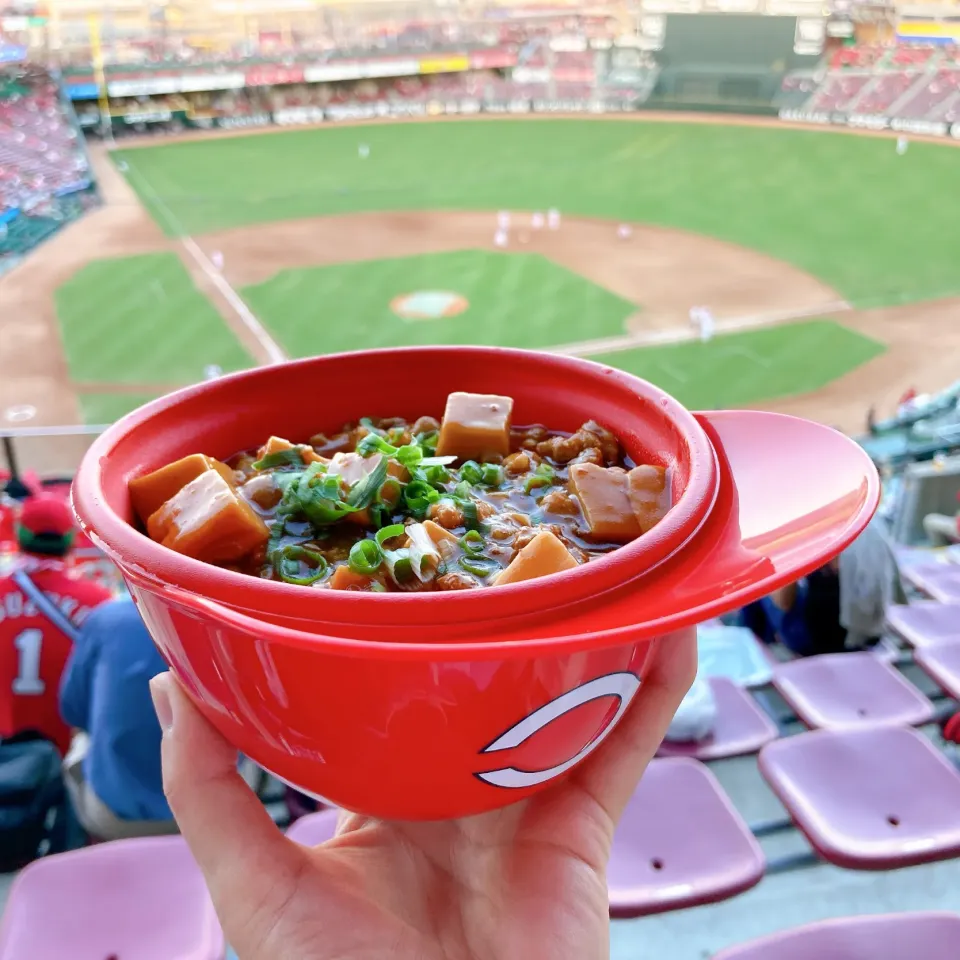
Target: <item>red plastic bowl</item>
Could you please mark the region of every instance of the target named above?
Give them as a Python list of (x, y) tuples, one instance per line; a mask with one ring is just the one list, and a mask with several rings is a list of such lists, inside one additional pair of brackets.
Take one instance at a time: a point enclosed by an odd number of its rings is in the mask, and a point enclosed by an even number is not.
[[(392, 819), (431, 819), (460, 816), (502, 806), (544, 788), (603, 742), (640, 689), (655, 643), (672, 631), (754, 599), (822, 563), (856, 537), (875, 509), (880, 485), (864, 452), (835, 431), (794, 418), (758, 413), (690, 414), (658, 389), (621, 372), (567, 357), (483, 348), (426, 348), (321, 358), (256, 370), (195, 387), (150, 404), (116, 424), (94, 443), (77, 476), (73, 500), (83, 527), (119, 565), (160, 649), (201, 710), (237, 748), (290, 784), (349, 809)], [(614, 429), (633, 456), (673, 466), (676, 507), (653, 533), (584, 568), (540, 581), (455, 595), (353, 595), (303, 589), (236, 575), (172, 554), (129, 525), (128, 480), (180, 456), (199, 451), (223, 457), (275, 433), (300, 439), (363, 415), (440, 414), (446, 394), (455, 389), (506, 393), (516, 400), (516, 419), (570, 430), (591, 417)]]

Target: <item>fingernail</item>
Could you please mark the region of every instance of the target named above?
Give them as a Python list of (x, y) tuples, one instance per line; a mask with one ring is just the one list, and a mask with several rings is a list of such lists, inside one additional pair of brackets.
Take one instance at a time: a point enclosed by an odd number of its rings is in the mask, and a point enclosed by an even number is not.
[(169, 673), (162, 673), (153, 678), (149, 685), (154, 707), (161, 727), (164, 734), (168, 733), (173, 727), (173, 710), (169, 689), (170, 677)]

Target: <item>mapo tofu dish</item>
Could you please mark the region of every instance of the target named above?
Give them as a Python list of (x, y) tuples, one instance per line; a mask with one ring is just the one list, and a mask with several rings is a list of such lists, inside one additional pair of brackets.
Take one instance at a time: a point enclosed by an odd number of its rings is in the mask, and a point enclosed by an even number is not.
[(503, 396), (452, 393), (441, 422), (427, 415), (411, 422), (400, 418), (363, 419), (333, 435), (317, 434), (304, 444), (273, 436), (257, 449), (242, 452), (223, 462), (198, 452), (129, 483), (132, 507), (152, 539), (181, 554), (247, 574), (312, 588), (373, 592), (463, 590), (514, 583), (572, 569), (637, 538), (659, 523), (670, 507), (669, 477), (661, 466), (632, 463), (611, 431), (590, 420), (572, 434), (512, 423), (512, 399)]

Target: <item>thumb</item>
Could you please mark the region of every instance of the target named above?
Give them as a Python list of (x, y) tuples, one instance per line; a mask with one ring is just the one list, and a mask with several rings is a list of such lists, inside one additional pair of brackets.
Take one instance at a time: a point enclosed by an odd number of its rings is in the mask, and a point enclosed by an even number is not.
[(235, 944), (256, 942), (273, 927), (285, 903), (289, 901), (305, 863), (300, 847), (287, 841), (237, 771), (237, 753), (195, 708), (170, 673), (163, 673), (151, 680), (150, 689), (163, 732), (162, 753), (164, 791), (182, 833), (203, 874), (228, 941)]

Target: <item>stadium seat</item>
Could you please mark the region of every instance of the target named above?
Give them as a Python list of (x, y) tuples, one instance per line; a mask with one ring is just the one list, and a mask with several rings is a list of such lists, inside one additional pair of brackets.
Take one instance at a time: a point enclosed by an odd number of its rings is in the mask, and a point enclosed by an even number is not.
[(953, 857), (960, 854), (960, 773), (925, 737), (911, 729), (881, 727), (846, 731), (820, 730), (776, 741), (764, 747), (759, 756), (760, 772), (799, 828), (823, 860), (848, 869), (886, 870)]
[(894, 668), (869, 651), (856, 653), (829, 654), (799, 659), (778, 665), (774, 671), (773, 684), (802, 722), (811, 728), (850, 729), (885, 725), (892, 726), (922, 725), (932, 720), (935, 711), (932, 703)]
[(933, 601), (921, 601), (906, 605), (891, 606), (887, 611), (887, 625), (907, 643), (916, 648), (924, 647), (951, 639), (960, 639), (960, 602), (950, 604)]
[(750, 694), (725, 677), (710, 677), (709, 682), (713, 692), (717, 710), (716, 722), (712, 735), (703, 741), (687, 743), (663, 742), (657, 754), (663, 757), (687, 756), (703, 761), (717, 760), (755, 753), (763, 746), (778, 736), (777, 726), (758, 705)]
[(332, 838), (335, 834), (340, 810), (336, 808), (330, 808), (298, 818), (287, 830), (286, 836), (290, 839), (305, 846), (317, 846)]
[(915, 653), (915, 662), (947, 693), (955, 699), (960, 700), (960, 638), (952, 641), (945, 641), (938, 644), (917, 649)]
[(201, 874), (183, 839), (177, 836), (117, 841), (38, 860), (23, 870), (11, 887), (0, 931), (0, 960), (62, 960), (69, 958), (136, 960), (221, 960), (226, 946)]
[(714, 960), (903, 960), (916, 957), (925, 960), (955, 960), (960, 939), (960, 915), (943, 912), (930, 912), (858, 917), (830, 920), (786, 931), (723, 951), (715, 955)]
[(905, 580), (921, 592), (942, 603), (960, 603), (960, 569), (954, 564), (928, 564), (909, 567), (903, 570), (902, 575)]
[(610, 910), (613, 917), (637, 917), (722, 900), (747, 890), (760, 881), (766, 865), (761, 848), (711, 772), (699, 761), (683, 758), (653, 760), (632, 797), (614, 835), (608, 874)]

